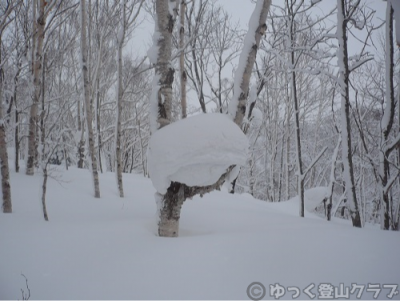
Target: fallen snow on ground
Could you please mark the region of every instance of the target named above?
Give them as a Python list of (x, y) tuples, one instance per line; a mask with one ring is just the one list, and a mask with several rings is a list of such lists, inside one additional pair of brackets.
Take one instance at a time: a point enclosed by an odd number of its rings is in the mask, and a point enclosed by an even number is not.
[[(353, 283), (362, 285), (399, 283), (400, 264), (398, 257), (400, 246), (400, 233), (382, 231), (375, 229), (354, 229), (349, 223), (327, 222), (319, 218), (299, 218), (291, 210), (298, 209), (298, 203), (268, 203), (253, 199), (249, 194), (233, 195), (218, 191), (184, 202), (180, 224), (180, 238), (161, 238), (156, 235), (156, 207), (153, 196), (155, 191), (150, 180), (138, 175), (124, 175), (125, 198), (119, 199), (114, 174), (106, 173), (100, 175), (102, 199), (95, 199), (92, 195), (91, 175), (87, 170), (72, 169), (50, 173), (58, 180), (50, 179), (48, 185), (48, 210), (50, 221), (45, 223), (41, 214), (40, 195), (41, 175), (28, 176), (11, 172), (12, 193), (14, 213), (0, 215), (0, 299), (21, 299), (21, 289), (27, 291), (22, 273), (27, 277), (32, 299), (249, 299), (245, 291), (251, 282), (261, 282), (267, 289), (265, 298), (271, 299), (269, 285), (278, 283), (284, 287), (297, 286), (302, 290), (314, 283), (312, 293), (318, 296), (318, 284), (325, 283), (349, 286)], [(385, 299), (390, 290), (385, 289), (379, 294), (379, 299)], [(372, 299), (373, 292), (364, 292), (362, 299)], [(310, 300), (302, 291), (300, 298)], [(281, 298), (291, 299), (292, 292)]]
[(237, 125), (224, 114), (211, 113), (213, 114), (201, 114), (175, 122), (155, 132), (152, 136), (149, 142), (148, 157), (148, 168), (151, 179), (156, 190), (161, 194), (165, 194), (172, 181), (183, 183), (189, 186), (204, 186), (214, 184), (226, 171), (229, 166), (234, 165), (243, 166), (246, 162), (248, 146), (247, 138)]
[[(304, 193), (304, 201), (305, 215), (309, 217), (316, 217), (313, 212), (316, 207), (321, 204), (324, 198), (326, 197), (327, 187), (314, 187), (316, 188), (306, 189)], [(295, 216), (299, 216), (299, 198), (300, 197), (296, 196), (286, 201), (278, 204), (279, 209), (286, 213), (289, 213)]]

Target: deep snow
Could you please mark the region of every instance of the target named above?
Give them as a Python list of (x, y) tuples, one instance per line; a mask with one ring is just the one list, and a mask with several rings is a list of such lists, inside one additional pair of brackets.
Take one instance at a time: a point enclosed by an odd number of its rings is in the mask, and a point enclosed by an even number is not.
[[(26, 290), (23, 274), (27, 277), (32, 299), (247, 299), (246, 290), (251, 282), (260, 282), (268, 289), (265, 298), (272, 298), (269, 294), (269, 285), (279, 283), (283, 286), (296, 286), (302, 289), (313, 283), (317, 286), (311, 291), (317, 295), (319, 283), (329, 282), (334, 285), (369, 284), (399, 284), (400, 268), (399, 256), (400, 244), (400, 233), (382, 231), (376, 228), (355, 229), (346, 221), (327, 222), (313, 215), (305, 218), (297, 218), (298, 204), (293, 202), (269, 203), (253, 199), (250, 195), (232, 195), (222, 191), (188, 200), (183, 204), (179, 238), (161, 238), (156, 235), (156, 206), (153, 195), (155, 191), (150, 180), (140, 175), (124, 175), (125, 198), (119, 199), (114, 174), (110, 173), (100, 174), (102, 199), (95, 199), (92, 195), (91, 177), (89, 171), (72, 168), (66, 171), (51, 172), (60, 182), (50, 179), (48, 185), (48, 203), (49, 222), (43, 221), (40, 202), (41, 175), (31, 177), (11, 172), (13, 214), (0, 214), (0, 299), (21, 299), (21, 289)], [(373, 292), (364, 292), (362, 299), (372, 299)], [(379, 299), (386, 299), (387, 289), (380, 292)], [(310, 299), (303, 293), (300, 298)]]

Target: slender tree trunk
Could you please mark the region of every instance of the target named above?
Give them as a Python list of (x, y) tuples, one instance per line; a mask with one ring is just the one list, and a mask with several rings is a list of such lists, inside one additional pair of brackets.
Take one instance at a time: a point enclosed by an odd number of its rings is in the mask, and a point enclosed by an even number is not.
[(390, 153), (387, 149), (388, 139), (393, 126), (395, 106), (393, 77), (394, 75), (393, 64), (394, 60), (393, 39), (393, 10), (389, 1), (387, 2), (386, 25), (386, 47), (385, 51), (386, 57), (386, 104), (381, 122), (381, 149), (379, 155), (379, 159), (380, 165), (379, 169), (380, 189), (381, 213), (381, 229), (385, 230), (389, 230), (393, 221), (391, 217), (392, 211), (391, 201), (389, 197), (389, 189), (387, 189), (389, 174), (389, 165), (390, 163), (388, 159)]
[(338, 10), (337, 14), (338, 22), (337, 36), (339, 45), (338, 53), (339, 75), (339, 84), (341, 96), (341, 117), (342, 151), (343, 171), (343, 175), (345, 183), (347, 202), (351, 217), (353, 226), (356, 227), (361, 227), (361, 221), (358, 202), (357, 200), (355, 187), (353, 163), (351, 150), (352, 146), (350, 116), (349, 82), (349, 74), (347, 40), (347, 24), (348, 20), (345, 17), (345, 0), (337, 0)]
[(17, 107), (15, 103), (15, 121), (14, 140), (15, 148), (15, 170), (18, 174), (20, 166), (19, 163), (20, 148), (19, 133), (19, 113)]
[(117, 102), (116, 123), (115, 146), (116, 171), (117, 183), (120, 197), (124, 197), (123, 184), (122, 178), (121, 145), (121, 134), (122, 136), (121, 127), (121, 117), (123, 97), (123, 92), (122, 71), (123, 67), (122, 56), (123, 42), (124, 44), (126, 25), (126, 12), (125, 1), (121, 2), (122, 15), (121, 26), (118, 38), (118, 76), (118, 85)]
[[(297, 184), (298, 194), (300, 202), (299, 207), (299, 213), (300, 217), (304, 217), (304, 183), (303, 166), (301, 148), (301, 144), (300, 121), (300, 115), (297, 94), (296, 79), (295, 72), (292, 72), (292, 77), (291, 81), (292, 89), (292, 98), (294, 103), (295, 113), (296, 138), (296, 151), (297, 155), (296, 159), (297, 165)], [(292, 63), (294, 63), (294, 54), (292, 51)]]
[(336, 163), (341, 143), (341, 135), (339, 135), (337, 145), (334, 150), (331, 160), (331, 165), (330, 178), (328, 186), (328, 193), (327, 198), (328, 202), (327, 206), (329, 210), (328, 209), (327, 220), (330, 221), (331, 219), (331, 211), (333, 204), (332, 200), (333, 194), (334, 184), (336, 180), (335, 179), (335, 175)]
[(86, 119), (86, 125), (87, 129), (86, 133), (86, 143), (88, 147), (89, 154), (90, 160), (90, 167), (92, 174), (94, 186), (94, 197), (99, 198), (100, 196), (99, 179), (98, 175), (96, 153), (95, 155), (94, 139), (92, 120), (93, 120), (92, 113), (90, 86), (89, 76), (88, 76), (87, 53), (86, 23), (86, 5), (85, 0), (81, 0), (80, 4), (81, 10), (81, 45), (82, 67), (82, 74), (84, 90), (84, 103)]
[(14, 167), (15, 165), (15, 170), (18, 174), (20, 168), (19, 163), (20, 142), (19, 139), (19, 115), (17, 101), (17, 91), (19, 74), (21, 70), (21, 64), (19, 64), (18, 67), (19, 68), (14, 78), (13, 102), (15, 111), (14, 113), (15, 118), (14, 137), (15, 156)]
[(3, 103), (3, 90), (4, 76), (4, 72), (2, 68), (2, 51), (1, 53), (2, 45), (2, 28), (0, 28), (0, 162), (2, 190), (2, 205), (3, 213), (12, 213), (11, 189), (10, 185), (9, 176), (9, 171), (8, 158), (6, 138), (5, 126), (4, 122), (2, 109)]
[(96, 108), (95, 112), (96, 116), (96, 123), (97, 137), (98, 151), (99, 169), (102, 174), (103, 172), (101, 155), (102, 153), (102, 148), (101, 129), (101, 116), (100, 111), (101, 113), (100, 107), (101, 103), (100, 98), (100, 79), (98, 76), (96, 86), (97, 91), (96, 96)]
[(47, 163), (44, 163), (43, 171), (43, 175), (42, 192), (42, 208), (43, 214), (45, 221), (49, 221), (48, 216), (46, 202), (47, 181), (48, 177), (47, 167)]
[(246, 105), (249, 89), (250, 78), (255, 61), (261, 38), (264, 34), (267, 27), (265, 23), (271, 2), (271, 0), (258, 0), (256, 7), (251, 17), (251, 21), (250, 22), (251, 26), (257, 24), (256, 28), (249, 27), (249, 30), (245, 37), (243, 49), (239, 59), (239, 66), (244, 66), (236, 69), (235, 76), (234, 94), (232, 100), (229, 104), (228, 111), (234, 121), (238, 126), (242, 127), (242, 122), (246, 113)]
[(184, 39), (185, 35), (185, 17), (186, 5), (185, 0), (179, 0), (181, 1), (180, 6), (180, 20), (179, 37), (180, 59), (179, 57), (180, 73), (180, 81), (181, 97), (181, 101), (182, 119), (187, 117), (187, 108), (186, 89), (187, 77), (185, 69), (184, 60), (185, 53), (184, 48), (185, 43)]
[[(39, 15), (37, 19), (38, 20), (34, 20), (34, 31), (33, 40), (35, 40), (35, 52), (33, 64), (33, 87), (32, 104), (30, 110), (29, 126), (28, 141), (28, 156), (26, 162), (26, 175), (33, 175), (37, 157), (37, 138), (36, 136), (37, 132), (38, 106), (41, 92), (40, 74), (42, 67), (43, 42), (44, 40), (44, 31), (46, 22), (45, 9), (45, 5), (47, 4), (45, 0), (39, 0)], [(33, 7), (34, 11), (36, 10), (36, 7)], [(35, 33), (36, 29), (38, 31)]]

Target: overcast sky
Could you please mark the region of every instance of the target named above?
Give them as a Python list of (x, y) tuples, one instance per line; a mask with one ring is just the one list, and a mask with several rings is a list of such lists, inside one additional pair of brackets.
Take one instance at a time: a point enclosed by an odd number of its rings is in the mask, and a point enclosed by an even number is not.
[[(138, 29), (135, 32), (133, 42), (123, 51), (134, 56), (143, 56), (152, 43), (152, 34), (154, 30), (154, 25), (151, 19), (140, 24)], [(239, 21), (244, 30), (247, 26), (248, 22), (254, 9), (255, 5), (251, 0), (214, 0), (223, 6), (232, 16), (232, 21)], [(377, 24), (385, 18), (386, 1), (380, 0), (367, 0), (362, 2), (376, 11), (375, 19)], [(337, 0), (322, 0), (317, 6), (315, 13), (320, 15), (331, 10), (336, 4)], [(348, 38), (352, 40), (349, 45), (349, 52), (357, 52), (361, 46), (360, 44), (355, 42), (351, 37)], [(283, 5), (284, 1), (282, 0), (272, 0), (272, 5)], [(331, 16), (331, 22), (335, 22), (336, 15)], [(378, 40), (378, 34), (374, 35), (374, 40)], [(363, 35), (359, 32), (355, 33), (360, 37)]]

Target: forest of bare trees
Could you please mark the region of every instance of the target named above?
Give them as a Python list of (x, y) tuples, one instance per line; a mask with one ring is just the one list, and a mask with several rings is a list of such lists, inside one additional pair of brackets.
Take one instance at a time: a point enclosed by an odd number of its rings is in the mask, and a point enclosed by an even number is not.
[[(35, 174), (43, 175), (42, 205), (46, 220), (46, 184), (51, 164), (88, 169), (93, 175), (93, 197), (100, 198), (99, 173), (114, 172), (120, 197), (124, 197), (122, 178), (124, 173), (138, 173), (148, 178), (147, 151), (150, 136), (159, 129), (181, 119), (195, 115), (212, 113), (227, 114), (246, 135), (250, 145), (246, 163), (231, 184), (231, 193), (247, 193), (260, 200), (271, 202), (281, 202), (298, 195), (300, 200), (299, 215), (304, 216), (304, 192), (313, 187), (326, 187), (326, 196), (315, 210), (329, 221), (332, 216), (351, 220), (354, 227), (364, 227), (366, 223), (380, 224), (383, 230), (399, 230), (400, 206), (400, 57), (395, 37), (395, 5), (390, 1), (381, 1), (387, 8), (384, 21), (364, 0), (337, 0), (332, 9), (321, 9), (324, 1), (287, 0), (283, 1), (241, 0), (241, 5), (251, 5), (256, 8), (247, 28), (232, 19), (227, 9), (216, 0), (0, 0), (0, 156), (4, 213), (12, 213), (12, 190), (17, 189), (9, 179), (10, 169), (31, 176)], [(214, 186), (193, 189), (175, 185), (164, 197), (164, 204), (170, 201), (180, 208), (185, 198), (219, 188), (226, 178), (223, 174)], [(157, 25), (153, 37), (153, 45), (145, 55), (138, 50), (137, 41), (141, 24), (153, 25)]]

